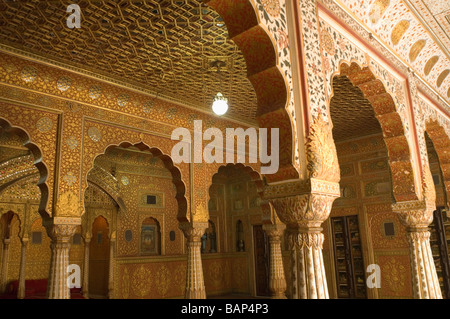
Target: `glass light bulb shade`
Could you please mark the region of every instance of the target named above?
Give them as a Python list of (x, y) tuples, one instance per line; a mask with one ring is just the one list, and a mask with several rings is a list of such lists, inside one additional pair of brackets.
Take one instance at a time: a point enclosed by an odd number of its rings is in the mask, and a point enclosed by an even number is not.
[(219, 92), (215, 97), (213, 103), (212, 108), (214, 113), (218, 115), (222, 115), (226, 113), (228, 109), (228, 103), (226, 98)]

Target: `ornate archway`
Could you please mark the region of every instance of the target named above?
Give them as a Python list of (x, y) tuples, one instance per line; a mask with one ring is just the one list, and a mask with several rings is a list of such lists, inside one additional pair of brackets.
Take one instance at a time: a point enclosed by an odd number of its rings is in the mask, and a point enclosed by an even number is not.
[[(209, 199), (219, 207), (210, 208), (209, 218), (223, 225), (219, 230), (227, 235), (218, 238), (224, 238), (223, 242), (218, 243), (217, 247), (228, 247), (228, 252), (239, 252), (248, 257), (248, 270), (252, 274), (248, 283), (251, 295), (262, 296), (270, 296), (274, 298), (285, 298), (286, 283), (281, 251), (281, 238), (286, 227), (278, 218), (271, 204), (263, 198), (265, 183), (264, 179), (254, 168), (239, 163), (219, 166), (217, 171), (211, 178), (211, 185), (209, 189)], [(243, 255), (240, 254), (233, 257), (242, 259)], [(235, 263), (240, 264), (239, 259)], [(220, 197), (222, 202), (218, 203)], [(204, 268), (208, 268), (207, 263)]]
[(389, 164), (391, 171), (393, 195), (397, 202), (418, 200), (415, 187), (413, 167), (411, 161), (411, 155), (408, 142), (405, 134), (403, 124), (400, 115), (397, 111), (394, 101), (391, 96), (387, 91), (381, 81), (377, 79), (369, 67), (361, 67), (355, 62), (349, 64), (344, 62), (340, 64), (340, 70), (338, 75), (347, 77), (353, 85), (359, 88), (362, 92), (364, 96), (370, 103), (377, 119), (381, 127), (384, 141), (388, 150)]
[[(186, 192), (186, 188), (185, 184), (182, 180), (179, 168), (175, 166), (170, 156), (163, 153), (159, 148), (147, 146), (144, 142), (134, 144), (129, 142), (122, 142), (115, 145), (109, 145), (102, 154), (97, 154), (93, 156), (94, 160), (90, 165), (87, 178), (93, 174), (95, 175), (96, 169), (94, 166), (95, 159), (100, 156), (117, 147), (126, 149), (132, 146), (137, 148), (141, 151), (147, 151), (154, 157), (161, 160), (165, 167), (170, 173), (172, 177), (172, 182), (176, 189), (176, 198), (178, 205), (178, 212), (177, 217), (180, 222), (185, 222), (187, 219), (187, 214), (188, 202), (185, 196)], [(110, 192), (107, 192), (117, 203), (121, 208), (125, 206), (120, 196), (120, 192), (117, 187), (117, 181), (112, 175), (107, 172), (102, 172), (101, 176), (107, 176), (107, 181), (101, 177), (103, 186), (111, 191), (113, 196), (111, 196)]]
[[(43, 219), (47, 219), (50, 215), (47, 210), (47, 207), (49, 199), (49, 188), (46, 182), (48, 175), (48, 171), (46, 166), (43, 161), (42, 153), (39, 147), (32, 142), (26, 131), (21, 128), (13, 126), (5, 119), (0, 118), (0, 129), (17, 135), (23, 143), (23, 146), (27, 148), (31, 153), (31, 155), (24, 157), (11, 159), (7, 162), (0, 164), (1, 165), (13, 165), (19, 172), (16, 171), (12, 172), (3, 178), (4, 180), (0, 187), (0, 191), (9, 186), (22, 179), (30, 177), (30, 174), (36, 173), (34, 169), (37, 169), (40, 178), (37, 185), (40, 189), (41, 195), (39, 211)], [(30, 167), (31, 163), (35, 168)]]
[(229, 38), (235, 42), (242, 52), (245, 58), (247, 67), (247, 77), (254, 87), (257, 97), (257, 120), (261, 128), (279, 128), (280, 138), (280, 166), (277, 173), (265, 176), (268, 182), (273, 182), (298, 178), (299, 174), (293, 165), (293, 153), (294, 137), (291, 119), (286, 109), (289, 98), (286, 81), (278, 65), (278, 58), (276, 45), (259, 21), (258, 15), (251, 1), (247, 0), (228, 1), (224, 0), (211, 0), (204, 2), (219, 13), (223, 18), (228, 30)]

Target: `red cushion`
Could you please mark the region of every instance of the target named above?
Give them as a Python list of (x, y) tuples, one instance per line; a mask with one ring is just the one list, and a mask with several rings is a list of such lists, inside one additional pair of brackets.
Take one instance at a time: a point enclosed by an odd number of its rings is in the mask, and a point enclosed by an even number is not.
[[(31, 280), (25, 280), (25, 299), (45, 299), (47, 291), (48, 279), (37, 279)], [(15, 280), (8, 283), (5, 294), (1, 295), (0, 299), (13, 299), (17, 298), (19, 284), (19, 280)], [(82, 292), (82, 288), (75, 288), (70, 289), (71, 299), (84, 299)]]

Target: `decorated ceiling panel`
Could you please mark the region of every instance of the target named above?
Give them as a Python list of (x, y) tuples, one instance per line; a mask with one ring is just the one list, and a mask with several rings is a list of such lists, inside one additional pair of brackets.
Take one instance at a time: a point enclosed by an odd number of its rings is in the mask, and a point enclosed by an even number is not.
[[(0, 43), (3, 48), (33, 54), (50, 62), (90, 73), (113, 82), (124, 83), (162, 97), (191, 106), (210, 110), (213, 98), (220, 90), (229, 100), (230, 109), (228, 115), (237, 119), (254, 120), (256, 111), (256, 95), (251, 84), (248, 80), (245, 59), (235, 43), (228, 39), (228, 31), (221, 17), (200, 0), (167, 0), (77, 1), (82, 13), (81, 28), (69, 29), (65, 23), (69, 15), (65, 9), (74, 1), (12, 1), (2, 0), (0, 4)], [(217, 60), (223, 62), (219, 68), (214, 65)]]
[(389, 47), (448, 102), (450, 102), (450, 77), (448, 73), (450, 69), (450, 2), (443, 0), (370, 0), (366, 1), (352, 0), (341, 0), (342, 4), (350, 11), (364, 24), (385, 44)]
[(334, 94), (330, 102), (330, 110), (333, 123), (333, 137), (336, 142), (357, 137), (374, 134), (381, 133), (381, 128), (379, 123), (375, 116), (372, 105), (364, 96), (363, 92), (358, 87), (354, 86), (346, 76), (336, 76), (333, 80), (333, 90)]

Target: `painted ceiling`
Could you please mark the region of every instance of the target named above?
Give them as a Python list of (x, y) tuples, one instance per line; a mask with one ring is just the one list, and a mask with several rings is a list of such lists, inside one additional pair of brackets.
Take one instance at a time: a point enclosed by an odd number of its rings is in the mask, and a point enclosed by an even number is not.
[(330, 111), (333, 124), (333, 137), (336, 142), (358, 137), (375, 134), (381, 134), (381, 128), (379, 123), (375, 116), (372, 105), (365, 97), (361, 89), (353, 85), (349, 79), (345, 76), (337, 76), (333, 78), (333, 90), (334, 94), (330, 102)]
[(445, 100), (450, 104), (450, 1), (445, 0), (339, 0), (349, 11), (369, 29), (404, 62), (431, 87)]
[[(82, 11), (81, 28), (70, 29), (66, 25), (66, 20), (69, 15), (65, 10), (73, 1), (23, 1), (1, 0), (0, 5), (0, 47), (18, 50), (56, 64), (93, 74), (112, 82), (124, 84), (185, 105), (210, 111), (214, 96), (220, 91), (228, 100), (230, 107), (227, 117), (253, 122), (255, 118), (257, 100), (253, 87), (248, 80), (245, 60), (239, 49), (228, 37), (228, 31), (221, 17), (200, 0), (130, 0), (112, 1), (88, 0), (76, 1)], [(219, 68), (214, 65), (217, 60), (222, 63)]]

